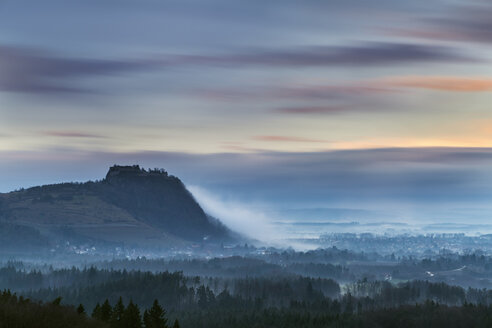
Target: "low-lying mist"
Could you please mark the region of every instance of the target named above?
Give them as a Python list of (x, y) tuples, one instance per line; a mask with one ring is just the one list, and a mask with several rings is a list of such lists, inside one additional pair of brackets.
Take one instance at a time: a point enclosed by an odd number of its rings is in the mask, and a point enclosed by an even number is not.
[(226, 200), (198, 186), (186, 186), (207, 213), (217, 218), (232, 230), (241, 233), (250, 238), (258, 240), (262, 242), (275, 244), (282, 243), (283, 239), (287, 238), (286, 234), (273, 224), (275, 219), (262, 212), (253, 209), (247, 205), (236, 201)]

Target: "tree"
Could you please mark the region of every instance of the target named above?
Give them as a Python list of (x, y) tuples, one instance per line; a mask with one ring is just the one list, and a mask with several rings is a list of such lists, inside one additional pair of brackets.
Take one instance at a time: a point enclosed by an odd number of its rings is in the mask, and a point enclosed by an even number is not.
[(108, 300), (107, 298), (100, 308), (100, 319), (103, 321), (107, 322), (111, 319), (112, 313), (112, 308)]
[(197, 289), (198, 303), (199, 307), (202, 308), (206, 308), (209, 303), (208, 298), (208, 294), (206, 288), (202, 285)]
[(59, 306), (61, 302), (62, 298), (63, 297), (59, 297), (55, 298), (52, 302), (53, 305)]
[(180, 328), (180, 325), (177, 319), (174, 321), (173, 327), (171, 328)]
[(142, 325), (140, 312), (139, 308), (131, 299), (126, 309), (123, 314), (121, 322), (122, 322), (122, 327), (129, 328), (142, 328)]
[(80, 314), (85, 314), (85, 309), (83, 305), (82, 304), (79, 304), (78, 308), (77, 306), (77, 313)]
[(146, 328), (168, 328), (167, 323), (167, 319), (165, 316), (166, 312), (159, 304), (157, 299), (155, 299), (153, 303), (153, 305), (149, 310), (144, 312), (144, 324)]
[(92, 318), (99, 319), (101, 319), (101, 307), (99, 303), (97, 303), (92, 312)]
[(112, 311), (112, 313), (110, 321), (110, 326), (113, 328), (118, 328), (123, 327), (122, 322), (123, 316), (125, 312), (125, 307), (122, 300), (122, 299), (121, 295), (118, 301), (114, 307)]

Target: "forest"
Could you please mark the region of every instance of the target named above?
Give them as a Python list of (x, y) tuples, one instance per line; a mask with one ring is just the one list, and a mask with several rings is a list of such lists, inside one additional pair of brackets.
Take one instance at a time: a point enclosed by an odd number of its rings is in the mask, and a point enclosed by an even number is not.
[[(489, 327), (492, 319), (492, 291), (486, 289), (468, 288), (421, 280), (394, 282), (364, 278), (351, 283), (340, 283), (330, 278), (308, 277), (296, 274), (245, 276), (212, 276), (186, 275), (179, 271), (153, 271), (135, 269), (99, 268), (94, 265), (82, 268), (56, 269), (49, 267), (29, 268), (28, 264), (12, 262), (0, 269), (0, 288), (5, 289), (0, 307), (2, 322), (10, 323), (7, 327), (33, 327), (28, 320), (36, 320), (30, 314), (53, 319), (46, 327), (63, 327), (64, 320), (76, 322), (74, 327), (283, 327), (468, 327), (471, 321), (474, 327)], [(140, 259), (141, 264), (156, 265), (152, 260)], [(240, 259), (234, 259), (235, 265), (245, 265)], [(157, 324), (153, 326), (149, 321), (152, 316)], [(29, 315), (21, 315), (25, 310)]]
[(342, 311), (338, 303), (321, 302), (314, 308), (303, 302), (291, 302), (290, 306), (285, 308), (271, 307), (260, 309), (255, 306), (244, 308), (233, 305), (222, 308), (203, 308), (180, 313), (180, 321), (175, 318), (172, 324), (156, 299), (150, 308), (141, 313), (140, 307), (130, 300), (126, 306), (121, 298), (112, 306), (107, 299), (101, 304), (97, 303), (89, 315), (83, 305), (73, 306), (62, 305), (60, 296), (51, 302), (35, 302), (5, 290), (0, 295), (0, 328), (13, 328), (29, 327), (46, 328), (78, 327), (99, 328), (168, 328), (191, 327), (237, 327), (242, 328), (257, 327), (284, 328), (297, 327), (305, 328), (332, 327), (377, 327), (384, 328), (435, 327), (439, 328), (488, 327), (492, 324), (492, 307), (481, 304), (477, 305), (466, 303), (459, 307), (442, 305), (433, 301), (427, 301), (422, 304), (406, 305), (390, 308), (373, 309), (364, 311), (347, 306)]

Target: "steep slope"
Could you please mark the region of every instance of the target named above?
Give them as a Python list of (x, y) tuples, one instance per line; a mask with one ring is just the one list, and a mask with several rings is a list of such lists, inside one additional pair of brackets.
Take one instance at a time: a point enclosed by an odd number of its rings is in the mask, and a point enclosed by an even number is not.
[(186, 239), (195, 240), (207, 237), (222, 238), (227, 230), (222, 226), (213, 224), (185, 186), (177, 177), (170, 176), (163, 170), (144, 171), (137, 166), (129, 167), (113, 166), (109, 171), (105, 179), (99, 187), (100, 197), (110, 203), (125, 210), (139, 221)]
[[(112, 166), (104, 179), (96, 182), (78, 183), (66, 183), (36, 187), (4, 194), (0, 194), (0, 223), (8, 224), (12, 231), (25, 231), (26, 236), (34, 236), (38, 245), (46, 236), (52, 240), (61, 240), (68, 236), (76, 236), (82, 239), (152, 246), (174, 246), (189, 242), (208, 240), (214, 242), (230, 240), (232, 234), (227, 228), (219, 223), (209, 219), (200, 206), (178, 178), (167, 174), (164, 170), (153, 170), (147, 171), (137, 166)], [(41, 232), (40, 237), (35, 231)]]

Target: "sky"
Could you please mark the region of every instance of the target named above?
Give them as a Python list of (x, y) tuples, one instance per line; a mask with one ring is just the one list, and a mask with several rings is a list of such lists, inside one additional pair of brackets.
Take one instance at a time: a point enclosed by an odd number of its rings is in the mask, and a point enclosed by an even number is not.
[(451, 205), (489, 214), (492, 151), (492, 4), (486, 0), (391, 1), (387, 0), (304, 0), (239, 1), (231, 0), (117, 0), (0, 0), (0, 192), (45, 183), (103, 178), (108, 165), (137, 163), (147, 167), (164, 167), (187, 183), (222, 197), (252, 204), (267, 204), (278, 207), (303, 207), (396, 208), (418, 216), (428, 205), (447, 210)]

